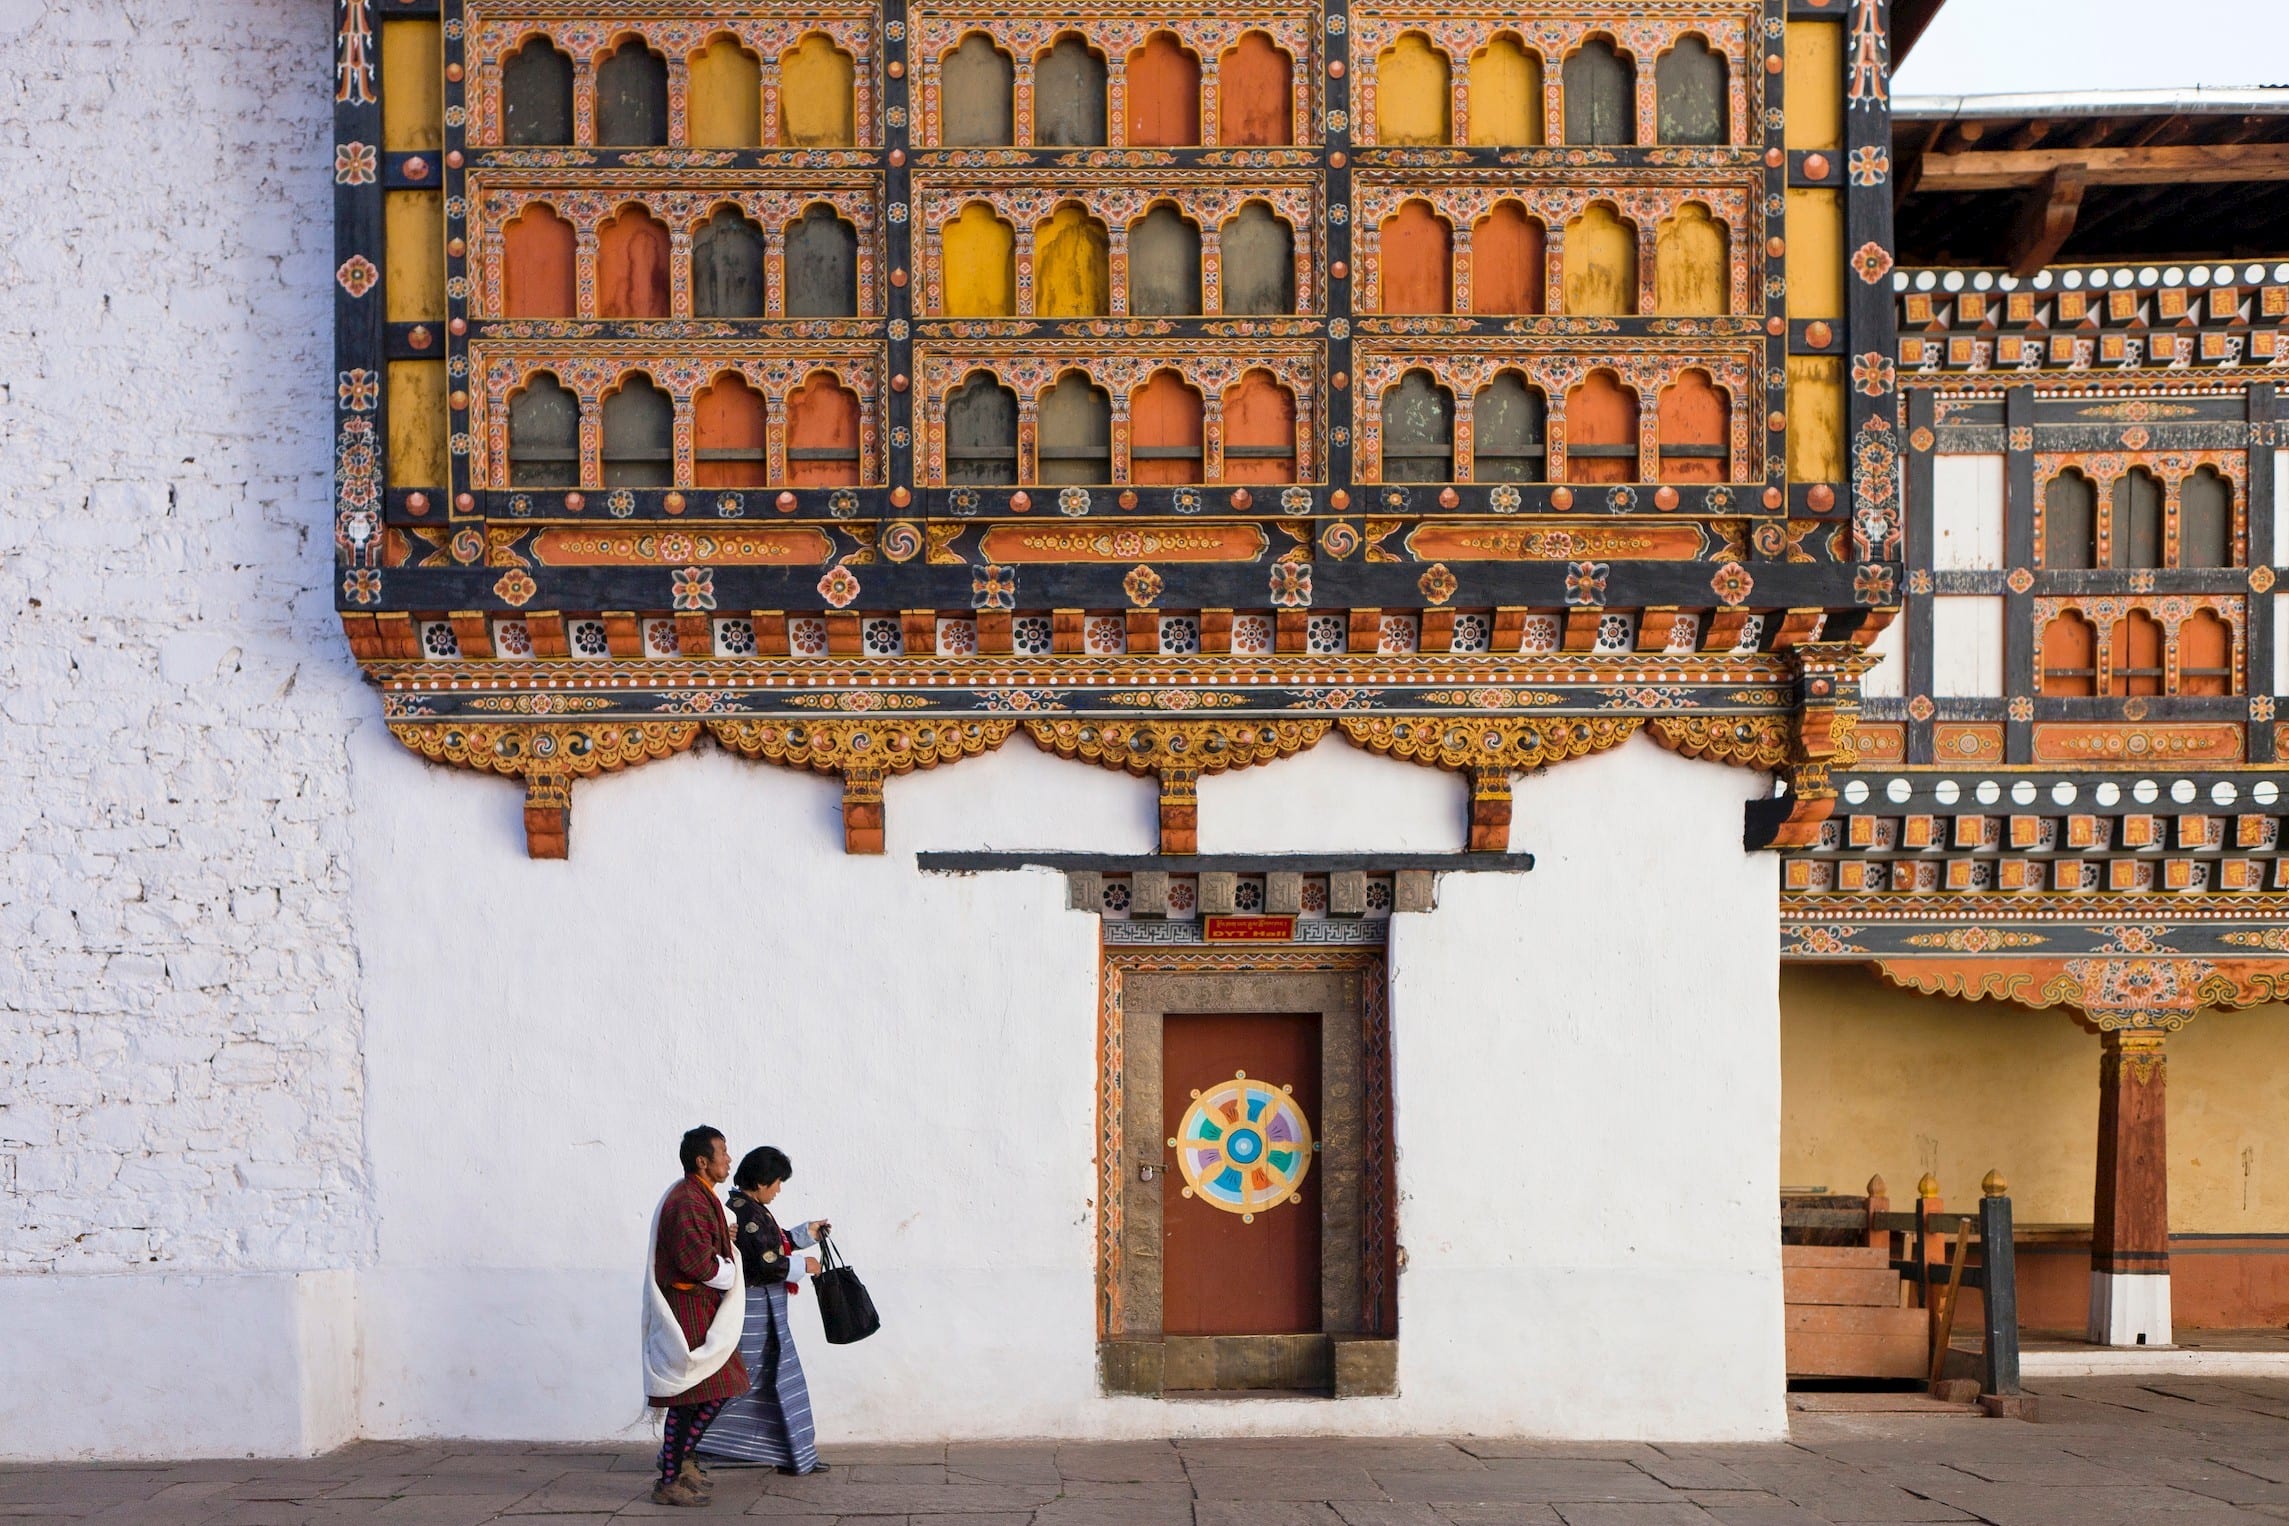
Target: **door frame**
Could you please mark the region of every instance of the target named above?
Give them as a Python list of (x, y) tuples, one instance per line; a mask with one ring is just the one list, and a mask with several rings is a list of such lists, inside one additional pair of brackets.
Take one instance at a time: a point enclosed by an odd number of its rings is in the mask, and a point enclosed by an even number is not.
[[(1205, 1389), (1315, 1389), (1341, 1396), (1394, 1391), (1396, 1298), (1390, 1047), (1386, 959), (1383, 948), (1300, 946), (1232, 948), (1107, 946), (1103, 954), (1099, 1022), (1098, 1333), (1103, 1383), (1108, 1392), (1154, 1394)], [(1161, 1326), (1162, 1178), (1141, 1179), (1139, 1166), (1173, 1163), (1162, 1136), (1162, 1020), (1169, 1013), (1320, 1013), (1321, 1117), (1313, 1119), (1321, 1177), (1321, 1336), (1165, 1338)]]

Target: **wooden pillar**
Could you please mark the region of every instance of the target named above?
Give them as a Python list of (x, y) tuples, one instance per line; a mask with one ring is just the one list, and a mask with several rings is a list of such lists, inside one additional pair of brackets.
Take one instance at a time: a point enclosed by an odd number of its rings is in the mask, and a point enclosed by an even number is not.
[(2135, 1028), (2102, 1035), (2101, 1088), (2088, 1333), (2092, 1344), (2115, 1346), (2169, 1346), (2172, 1341), (2169, 1275), (2165, 1058), (2162, 1032)]

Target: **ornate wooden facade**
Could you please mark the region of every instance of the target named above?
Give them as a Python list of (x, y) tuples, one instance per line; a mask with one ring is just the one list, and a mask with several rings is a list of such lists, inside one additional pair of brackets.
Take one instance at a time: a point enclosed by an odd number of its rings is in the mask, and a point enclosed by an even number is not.
[(1076, 740), (1053, 751), (1161, 775), (1166, 847), (1188, 847), (1188, 779), (1291, 750), (1270, 738), (1360, 711), (1391, 750), (1477, 776), (1470, 847), (1506, 841), (1508, 759), (1586, 751), (1585, 737), (1645, 726), (1696, 755), (1790, 771), (1796, 791), (1758, 833), (1798, 842), (1828, 807), (1823, 770), (1849, 756), (1856, 673), (1902, 593), (1885, 0), (1674, 0), (1413, 12), (1371, 4), (1224, 12), (821, 4), (763, 15), (707, 0), (337, 0), (337, 544), (343, 626), (399, 737), (426, 756), (524, 779), (534, 852), (564, 853), (571, 781), (716, 738), (751, 755), (843, 774), (853, 849), (879, 848), (883, 775), (952, 761), (1051, 717)]

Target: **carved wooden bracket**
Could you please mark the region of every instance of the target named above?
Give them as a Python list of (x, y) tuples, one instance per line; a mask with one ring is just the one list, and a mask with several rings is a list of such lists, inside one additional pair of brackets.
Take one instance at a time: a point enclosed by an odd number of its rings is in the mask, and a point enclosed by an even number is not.
[(1467, 775), (1472, 790), (1467, 844), (1472, 852), (1508, 852), (1512, 804), (1511, 775), (1602, 751), (1628, 740), (1645, 724), (1637, 717), (1483, 717), (1461, 718), (1372, 715), (1342, 718), (1338, 723), (1345, 738), (1370, 752)]
[(843, 808), (846, 853), (879, 854), (884, 851), (884, 781), (891, 776), (936, 767), (995, 750), (1014, 732), (1015, 720), (922, 719), (868, 716), (813, 719), (726, 718), (705, 723), (718, 744), (745, 757), (841, 777), (844, 785)]
[(1045, 718), (1024, 720), (1025, 730), (1038, 746), (1054, 754), (1140, 775), (1156, 775), (1160, 785), (1160, 851), (1165, 854), (1197, 853), (1197, 782), (1200, 775), (1253, 766), (1309, 749), (1325, 737), (1332, 723), (1326, 720), (1265, 719), (1170, 720), (1148, 719)]
[(1816, 843), (1820, 825), (1835, 811), (1836, 793), (1831, 783), (1832, 772), (1856, 767), (1861, 677), (1880, 660), (1853, 641), (1802, 643), (1788, 650), (1796, 668), (1794, 733), (1782, 771), (1789, 787), (1785, 796), (1749, 803), (1744, 844), (1749, 850), (1802, 848)]
[(700, 722), (518, 722), (400, 721), (390, 723), (390, 731), (404, 746), (433, 761), (522, 779), (526, 786), (525, 819), (528, 855), (535, 858), (567, 858), (572, 780), (631, 767), (688, 750), (698, 740)]

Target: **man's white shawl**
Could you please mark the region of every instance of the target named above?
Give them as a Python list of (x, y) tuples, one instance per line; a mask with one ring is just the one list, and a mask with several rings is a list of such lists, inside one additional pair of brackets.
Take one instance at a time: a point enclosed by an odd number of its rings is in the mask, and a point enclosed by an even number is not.
[[(692, 1389), (721, 1370), (737, 1350), (746, 1320), (742, 1259), (735, 1253), (731, 1258), (734, 1282), (724, 1296), (700, 1346), (689, 1345), (656, 1276), (656, 1259), (660, 1224), (667, 1193), (654, 1210), (645, 1249), (643, 1339), (645, 1393), (647, 1399), (672, 1397)], [(724, 1209), (726, 1223), (735, 1225), (728, 1208)]]

